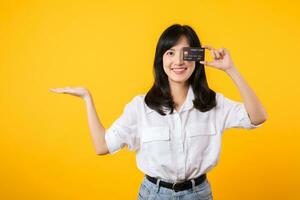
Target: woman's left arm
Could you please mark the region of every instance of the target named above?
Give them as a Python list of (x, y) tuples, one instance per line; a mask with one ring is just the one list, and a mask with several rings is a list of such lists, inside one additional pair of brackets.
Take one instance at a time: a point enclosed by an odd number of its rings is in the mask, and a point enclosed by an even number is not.
[(261, 124), (266, 121), (268, 117), (266, 112), (259, 99), (251, 88), (244, 79), (237, 69), (233, 63), (228, 50), (224, 48), (217, 50), (210, 46), (206, 45), (202, 48), (209, 49), (213, 58), (213, 61), (200, 61), (200, 63), (212, 67), (222, 70), (229, 75), (234, 82), (238, 89), (241, 95), (245, 105), (248, 114), (253, 125), (257, 125)]

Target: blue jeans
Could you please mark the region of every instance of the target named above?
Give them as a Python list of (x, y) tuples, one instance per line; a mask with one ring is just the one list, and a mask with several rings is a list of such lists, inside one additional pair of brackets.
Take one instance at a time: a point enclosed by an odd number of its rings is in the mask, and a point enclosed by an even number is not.
[(193, 182), (193, 188), (182, 191), (176, 192), (174, 190), (160, 186), (151, 182), (145, 177), (144, 177), (143, 181), (140, 187), (138, 196), (138, 200), (213, 200), (211, 188), (210, 184), (207, 179), (199, 185), (195, 186)]

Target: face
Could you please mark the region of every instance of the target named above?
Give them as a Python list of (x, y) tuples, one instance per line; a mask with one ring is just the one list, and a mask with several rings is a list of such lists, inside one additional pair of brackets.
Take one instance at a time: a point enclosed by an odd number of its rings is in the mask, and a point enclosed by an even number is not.
[(182, 49), (184, 47), (188, 47), (190, 46), (185, 36), (182, 36), (176, 45), (172, 47), (164, 53), (163, 58), (163, 66), (164, 70), (168, 77), (170, 85), (171, 84), (186, 84), (188, 79), (192, 74), (195, 68), (195, 61), (187, 61), (183, 60)]

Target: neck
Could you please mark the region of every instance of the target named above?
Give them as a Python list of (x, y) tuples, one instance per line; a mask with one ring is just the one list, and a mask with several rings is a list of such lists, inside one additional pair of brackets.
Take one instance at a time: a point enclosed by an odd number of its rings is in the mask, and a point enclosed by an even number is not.
[(188, 92), (189, 86), (187, 83), (182, 84), (180, 83), (172, 83), (171, 85), (170, 83), (170, 88), (172, 97), (175, 103), (175, 104), (179, 105), (177, 104), (182, 104), (186, 98)]

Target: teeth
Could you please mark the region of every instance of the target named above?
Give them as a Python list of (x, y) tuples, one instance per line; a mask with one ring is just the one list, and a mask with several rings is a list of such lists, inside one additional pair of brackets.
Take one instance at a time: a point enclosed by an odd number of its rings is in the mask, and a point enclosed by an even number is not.
[(183, 71), (187, 69), (185, 68), (179, 68), (175, 69), (177, 68), (172, 68), (173, 71)]

